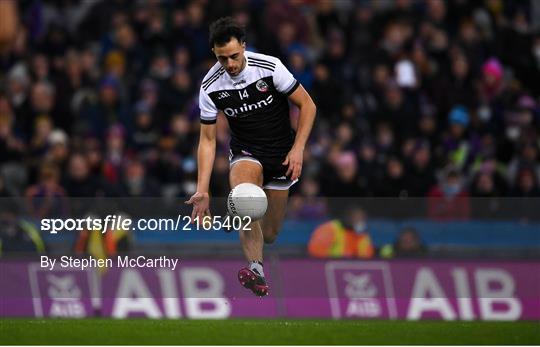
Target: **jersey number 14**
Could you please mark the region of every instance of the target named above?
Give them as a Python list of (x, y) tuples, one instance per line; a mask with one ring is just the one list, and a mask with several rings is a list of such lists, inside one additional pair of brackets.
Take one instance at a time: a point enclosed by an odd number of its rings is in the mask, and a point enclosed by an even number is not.
[(237, 91), (239, 92), (239, 96), (242, 101), (245, 98), (249, 98), (249, 96), (247, 92), (248, 91), (244, 89), (243, 91)]

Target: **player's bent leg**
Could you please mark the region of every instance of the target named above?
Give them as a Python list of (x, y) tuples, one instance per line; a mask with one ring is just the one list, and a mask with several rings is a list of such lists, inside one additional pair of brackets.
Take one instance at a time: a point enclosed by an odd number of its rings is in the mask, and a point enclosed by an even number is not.
[[(262, 252), (264, 243), (260, 223), (257, 221), (250, 224), (250, 230), (239, 229), (239, 234), (244, 254), (250, 265), (242, 269), (238, 273), (238, 278), (241, 285), (251, 290), (255, 295), (262, 296), (268, 295), (268, 286), (266, 283), (262, 266), (263, 257)], [(263, 181), (262, 166), (258, 162), (251, 160), (240, 160), (235, 162), (231, 166), (229, 178), (232, 189), (239, 184), (244, 183), (252, 183), (261, 186)]]
[(273, 243), (279, 234), (286, 212), (289, 190), (283, 190), (265, 189), (268, 201), (268, 206), (266, 214), (260, 221), (260, 223), (265, 243), (269, 244)]
[(263, 170), (261, 164), (256, 161), (250, 160), (240, 160), (231, 164), (229, 178), (231, 188), (233, 188), (239, 184), (244, 183), (252, 183), (262, 187), (263, 177)]
[[(261, 186), (263, 181), (262, 170), (262, 166), (257, 162), (249, 160), (241, 160), (234, 163), (231, 167), (229, 177), (231, 188), (233, 188), (242, 183), (252, 183)], [(243, 227), (239, 231), (239, 235), (244, 253), (248, 261), (262, 261), (262, 255), (263, 241), (261, 228), (258, 222), (253, 222), (250, 226), (250, 230), (243, 230)]]

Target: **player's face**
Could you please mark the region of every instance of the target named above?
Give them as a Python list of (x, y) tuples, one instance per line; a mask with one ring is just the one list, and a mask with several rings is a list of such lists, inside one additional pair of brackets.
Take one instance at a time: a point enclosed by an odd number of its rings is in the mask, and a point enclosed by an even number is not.
[(229, 75), (234, 76), (238, 75), (244, 67), (245, 63), (244, 55), (245, 49), (245, 43), (241, 43), (235, 38), (233, 38), (223, 46), (214, 46), (213, 51), (220, 64), (223, 66)]

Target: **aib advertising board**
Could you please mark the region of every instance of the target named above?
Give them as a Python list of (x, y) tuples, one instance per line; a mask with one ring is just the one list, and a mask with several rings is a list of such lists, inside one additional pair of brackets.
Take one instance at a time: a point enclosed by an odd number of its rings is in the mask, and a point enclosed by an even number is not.
[(5, 317), (28, 316), (41, 317), (71, 317), (75, 318), (98, 316), (120, 318), (132, 317), (165, 318), (220, 319), (246, 317), (275, 318), (280, 317), (303, 318), (356, 319), (399, 319), (414, 320), (431, 319), (454, 320), (540, 320), (540, 264), (536, 262), (372, 261), (274, 259), (265, 267), (272, 290), (269, 296), (262, 298), (253, 297), (238, 284), (235, 274), (244, 262), (231, 260), (211, 261), (180, 260), (175, 270), (164, 268), (113, 268), (102, 271), (94, 269), (46, 269), (35, 262), (5, 261), (0, 263), (1, 282), (0, 287), (0, 316)]

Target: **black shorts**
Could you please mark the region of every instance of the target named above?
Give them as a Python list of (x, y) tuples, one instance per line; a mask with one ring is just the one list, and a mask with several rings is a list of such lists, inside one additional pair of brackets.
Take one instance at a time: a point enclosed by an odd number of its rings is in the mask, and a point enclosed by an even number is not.
[(299, 180), (297, 179), (293, 181), (285, 175), (288, 169), (288, 165), (284, 165), (282, 164), (286, 157), (287, 153), (286, 153), (281, 156), (255, 156), (245, 150), (232, 150), (231, 148), (229, 158), (231, 168), (236, 163), (243, 160), (258, 163), (263, 169), (263, 189), (280, 190), (287, 190)]

